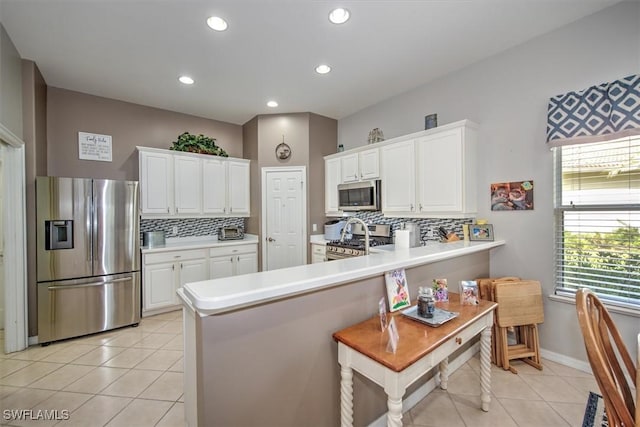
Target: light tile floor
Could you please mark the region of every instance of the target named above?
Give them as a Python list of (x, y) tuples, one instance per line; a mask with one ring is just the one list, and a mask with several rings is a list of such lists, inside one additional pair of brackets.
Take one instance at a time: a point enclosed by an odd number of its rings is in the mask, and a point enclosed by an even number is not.
[[(182, 321), (181, 310), (143, 319), (138, 328), (126, 328), (55, 343), (45, 347), (33, 346), (24, 351), (5, 355), (0, 353), (0, 426), (128, 426), (184, 427)], [(403, 417), (404, 425), (410, 427), (455, 427), (459, 426), (478, 427), (523, 427), (580, 426), (589, 390), (599, 390), (592, 375), (547, 360), (543, 360), (544, 370), (540, 371), (516, 360), (518, 375), (492, 366), (492, 398), (490, 411), (485, 413), (480, 410), (479, 360), (477, 356), (450, 375), (448, 391), (434, 390)], [(59, 421), (40, 419), (7, 420), (7, 411), (31, 409), (32, 418), (43, 417), (44, 409), (63, 418), (68, 410), (68, 419)], [(0, 346), (5, 344), (0, 330)]]

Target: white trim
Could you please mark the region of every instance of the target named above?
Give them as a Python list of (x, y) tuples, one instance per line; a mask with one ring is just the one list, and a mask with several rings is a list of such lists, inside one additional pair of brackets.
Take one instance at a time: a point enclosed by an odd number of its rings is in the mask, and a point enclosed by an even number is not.
[[(601, 300), (607, 309), (611, 313), (615, 313), (635, 317), (640, 317), (640, 311), (637, 309), (624, 307), (612, 304), (605, 301)], [(575, 296), (571, 296), (552, 294), (547, 296), (550, 300), (567, 304), (574, 305), (575, 307)]]
[(15, 148), (19, 148), (23, 146), (24, 142), (16, 135), (1, 123), (0, 124), (0, 142), (4, 141), (9, 145)]
[[(302, 216), (301, 245), (303, 253), (303, 264), (307, 263), (307, 224), (308, 220), (307, 203), (307, 190), (308, 192), (306, 166), (291, 166), (287, 167), (263, 167), (261, 170), (261, 220), (261, 230), (266, 230), (266, 177), (269, 172), (300, 172), (302, 175), (302, 181), (303, 185), (302, 192)], [(262, 243), (261, 247), (262, 265), (262, 270), (266, 272), (267, 260), (267, 246), (262, 239), (265, 238), (265, 233), (262, 231), (259, 239)]]
[(587, 373), (592, 374), (592, 371), (589, 363), (579, 359), (575, 359), (564, 355), (540, 348), (540, 354), (541, 358), (547, 359), (554, 362), (576, 369)]
[[(4, 251), (5, 333), (5, 353), (23, 350), (27, 347), (28, 334), (27, 303), (26, 235), (25, 188), (25, 153), (24, 142), (17, 145), (5, 145), (1, 147), (4, 154), (2, 189), (4, 197), (4, 203), (2, 209), (5, 245)], [(3, 140), (7, 135), (5, 126), (0, 125)]]

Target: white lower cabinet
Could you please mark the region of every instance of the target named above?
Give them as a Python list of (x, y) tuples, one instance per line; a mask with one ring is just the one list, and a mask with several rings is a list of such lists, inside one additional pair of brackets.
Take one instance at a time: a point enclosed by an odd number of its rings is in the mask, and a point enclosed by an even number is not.
[(143, 255), (143, 304), (142, 311), (143, 315), (154, 314), (180, 307), (176, 291), (186, 283), (207, 280), (209, 275), (206, 249), (198, 249), (146, 254)]
[(211, 279), (226, 277), (257, 272), (258, 270), (257, 244), (248, 244), (246, 245), (238, 245), (231, 247), (218, 247), (209, 249), (209, 274)]
[(311, 263), (317, 263), (326, 261), (326, 245), (322, 243), (311, 243)]
[(152, 253), (145, 253), (142, 257), (142, 279), (143, 283), (142, 310), (143, 317), (181, 308), (176, 291), (188, 283), (258, 272), (257, 243), (247, 243), (196, 249), (191, 249)]

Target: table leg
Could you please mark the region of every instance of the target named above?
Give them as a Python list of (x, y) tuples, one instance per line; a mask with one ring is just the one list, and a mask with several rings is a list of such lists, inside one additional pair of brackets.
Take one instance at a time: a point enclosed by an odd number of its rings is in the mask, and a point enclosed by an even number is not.
[(440, 388), (443, 390), (447, 390), (448, 386), (448, 379), (449, 375), (448, 370), (448, 357), (441, 361), (439, 365), (440, 381)]
[(387, 423), (387, 427), (403, 427), (402, 418), (402, 397), (393, 397), (389, 394), (387, 404), (388, 404)]
[(482, 410), (486, 412), (489, 410), (490, 400), (491, 380), (490, 376), (491, 372), (491, 362), (490, 358), (491, 348), (491, 327), (487, 327), (481, 332), (480, 349), (480, 369), (481, 391), (481, 402)]
[(353, 426), (353, 368), (341, 366), (341, 427), (349, 427)]

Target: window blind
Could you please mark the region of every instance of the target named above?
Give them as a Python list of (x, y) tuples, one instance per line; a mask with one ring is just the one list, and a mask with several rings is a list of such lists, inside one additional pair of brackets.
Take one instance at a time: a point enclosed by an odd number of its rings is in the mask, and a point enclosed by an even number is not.
[(578, 289), (584, 287), (590, 288), (606, 301), (640, 309), (640, 135), (610, 141), (561, 146), (554, 149), (555, 167), (555, 225), (556, 293), (573, 293)]

